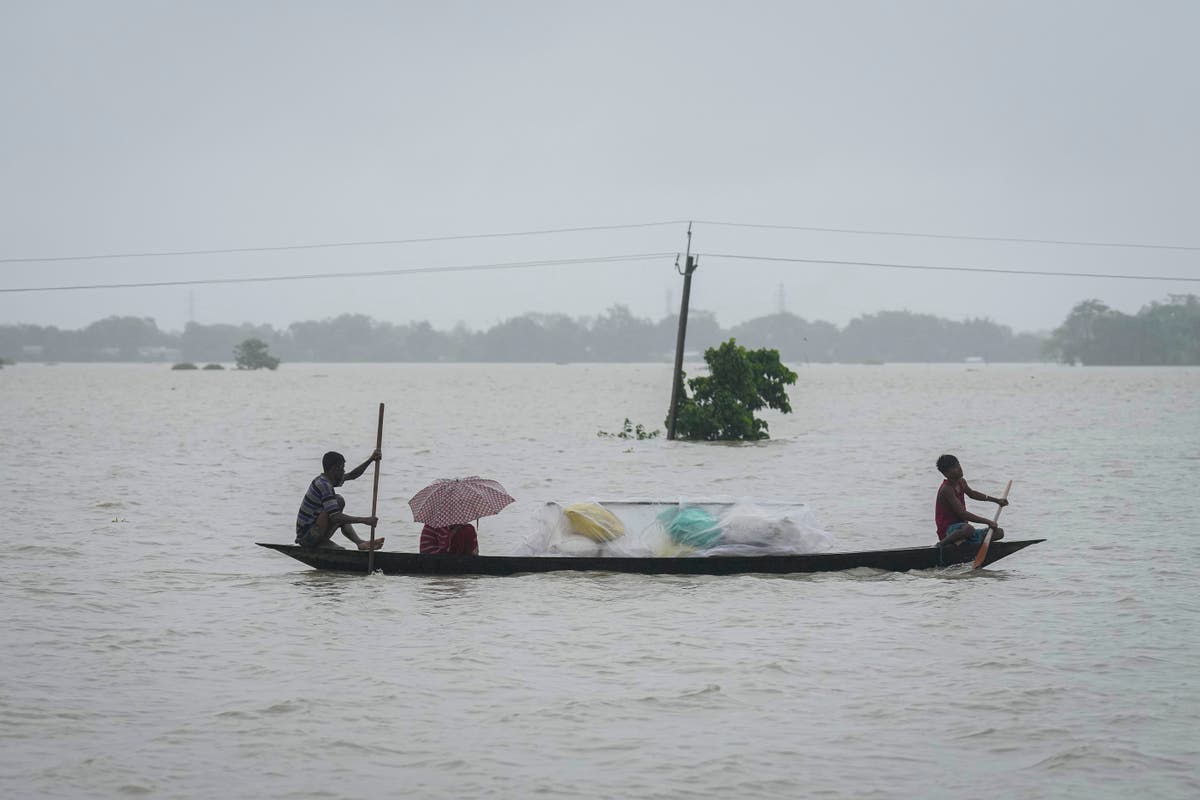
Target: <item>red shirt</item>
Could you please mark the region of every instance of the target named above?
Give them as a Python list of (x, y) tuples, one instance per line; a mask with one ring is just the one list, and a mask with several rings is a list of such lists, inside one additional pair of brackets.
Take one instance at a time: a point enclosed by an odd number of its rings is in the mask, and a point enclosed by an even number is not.
[(425, 525), (420, 536), (419, 552), (423, 554), (440, 554), (469, 555), (478, 553), (478, 542), (475, 528), (470, 523), (436, 528)]
[[(962, 521), (954, 511), (942, 498), (941, 488), (949, 484), (949, 480), (944, 480), (938, 492), (935, 507), (935, 518), (937, 529), (937, 535), (939, 540), (945, 539), (947, 529), (952, 525)], [(965, 492), (964, 481), (960, 480), (954, 486), (954, 493), (965, 509)]]

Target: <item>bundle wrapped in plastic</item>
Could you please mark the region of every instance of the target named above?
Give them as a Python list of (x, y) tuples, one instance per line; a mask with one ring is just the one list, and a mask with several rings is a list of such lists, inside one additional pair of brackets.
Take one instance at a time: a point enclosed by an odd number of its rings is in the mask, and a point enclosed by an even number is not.
[(827, 552), (833, 548), (832, 537), (820, 527), (811, 511), (804, 504), (757, 503), (745, 500), (738, 502), (591, 502), (562, 506), (551, 502), (537, 511), (534, 529), (526, 538), (519, 554), (621, 557), (744, 556), (797, 554)]
[(597, 502), (571, 504), (562, 509), (572, 533), (583, 536), (599, 543), (610, 542), (624, 535), (625, 527), (619, 518)]
[(708, 555), (737, 555), (802, 554), (827, 552), (833, 549), (833, 537), (818, 525), (814, 514), (805, 506), (778, 507), (774, 506), (759, 506), (752, 503), (739, 503), (731, 506), (720, 515), (721, 539), (709, 548)]
[(556, 503), (548, 503), (536, 512), (533, 532), (526, 536), (518, 555), (601, 556), (605, 545), (622, 537), (626, 531), (623, 522), (599, 503), (589, 502), (562, 506)]
[(710, 513), (700, 506), (673, 506), (664, 510), (657, 515), (657, 521), (662, 524), (670, 540), (678, 545), (696, 550), (708, 549), (722, 540), (722, 529), (717, 520)]

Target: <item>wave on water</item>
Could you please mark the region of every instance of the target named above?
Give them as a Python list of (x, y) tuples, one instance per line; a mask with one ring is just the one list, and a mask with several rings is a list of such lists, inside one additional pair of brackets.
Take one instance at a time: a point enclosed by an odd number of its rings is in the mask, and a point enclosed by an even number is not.
[(655, 705), (667, 705), (674, 706), (681, 702), (685, 704), (689, 702), (704, 699), (706, 703), (711, 703), (714, 696), (723, 695), (722, 686), (710, 683), (696, 689), (689, 689), (669, 695), (650, 695), (639, 698), (638, 702)]
[(276, 702), (270, 705), (253, 710), (236, 709), (220, 712), (214, 715), (219, 718), (238, 719), (248, 720), (260, 718), (266, 716), (276, 716), (306, 712), (310, 710), (310, 704), (305, 701), (294, 699), (289, 699)]
[(1175, 759), (1149, 754), (1132, 747), (1095, 744), (1084, 744), (1067, 748), (1031, 765), (1026, 769), (1035, 770), (1060, 771), (1065, 770), (1075, 771), (1084, 768), (1118, 768), (1124, 771), (1186, 772), (1194, 775), (1195, 764)]

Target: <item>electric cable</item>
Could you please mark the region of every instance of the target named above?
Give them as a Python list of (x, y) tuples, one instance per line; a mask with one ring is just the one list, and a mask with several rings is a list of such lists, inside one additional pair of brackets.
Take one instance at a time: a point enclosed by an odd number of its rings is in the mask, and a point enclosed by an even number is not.
[(663, 252), (567, 259), (554, 259), (534, 261), (489, 263), (440, 267), (410, 267), (370, 271), (317, 273), (297, 275), (265, 276), (161, 281), (28, 287), (10, 287), (0, 288), (0, 293), (20, 293), (62, 291), (120, 289), (203, 285), (283, 282), (337, 278), (354, 278), (396, 276), (403, 275), (520, 269), (553, 266), (574, 266), (597, 263), (633, 262), (676, 256), (675, 252)]
[(856, 266), (878, 268), (996, 274), (1082, 278), (1190, 282), (1200, 282), (1200, 277), (1098, 273), (1024, 269), (1001, 267), (947, 266), (825, 259), (762, 256), (738, 254), (717, 253), (704, 253), (703, 257), (723, 259), (839, 266)]

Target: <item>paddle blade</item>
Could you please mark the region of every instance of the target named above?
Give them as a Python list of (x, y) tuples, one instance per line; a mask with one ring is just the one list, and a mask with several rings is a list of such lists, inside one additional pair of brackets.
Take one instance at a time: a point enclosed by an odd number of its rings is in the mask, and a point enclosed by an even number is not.
[(988, 529), (980, 545), (973, 562), (973, 569), (980, 569), (985, 563), (990, 543), (992, 539), (992, 529)]

